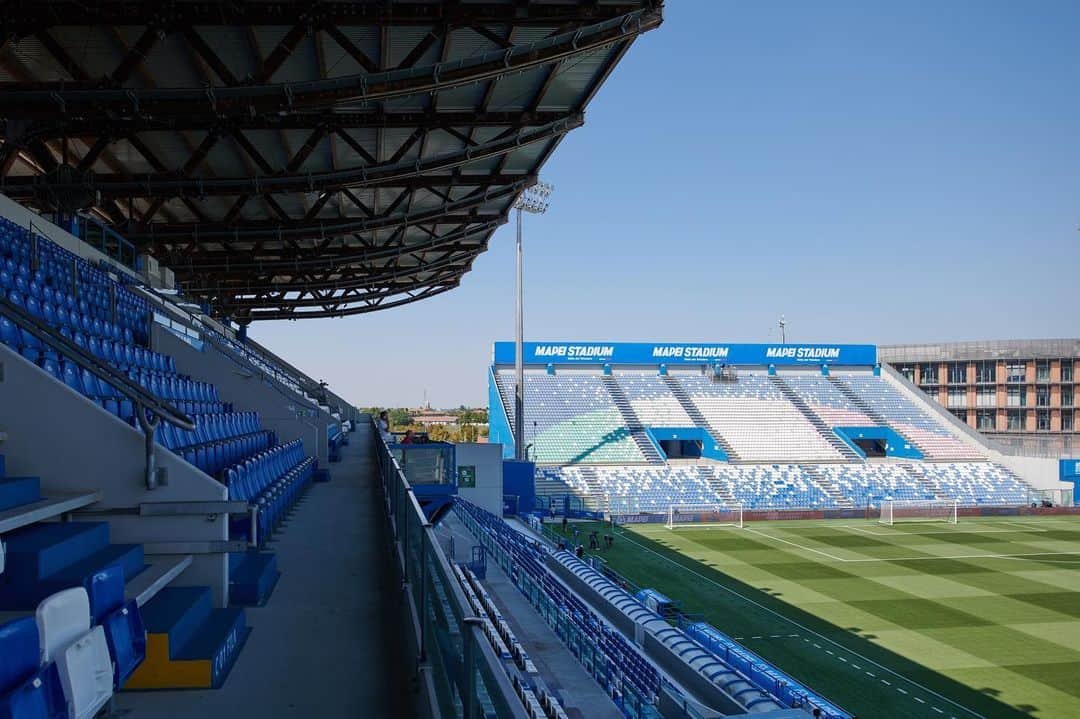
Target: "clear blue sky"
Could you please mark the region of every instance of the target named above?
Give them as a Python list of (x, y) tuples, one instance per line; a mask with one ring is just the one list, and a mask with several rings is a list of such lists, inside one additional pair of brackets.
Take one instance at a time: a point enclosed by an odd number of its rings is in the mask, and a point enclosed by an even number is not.
[[(897, 343), (914, 341), (1077, 336), (1080, 332), (1080, 2), (951, 1), (879, 2), (733, 2), (678, 0), (668, 3), (664, 26), (638, 40), (587, 110), (587, 124), (564, 140), (543, 175), (557, 186), (550, 212), (526, 225), (526, 339), (773, 342), (778, 315), (787, 315), (789, 341)], [(426, 392), (432, 406), (486, 405), (486, 372), (492, 340), (513, 338), (513, 225), (505, 225), (456, 291), (411, 306), (347, 319), (256, 324), (251, 334), (359, 405), (417, 406)]]

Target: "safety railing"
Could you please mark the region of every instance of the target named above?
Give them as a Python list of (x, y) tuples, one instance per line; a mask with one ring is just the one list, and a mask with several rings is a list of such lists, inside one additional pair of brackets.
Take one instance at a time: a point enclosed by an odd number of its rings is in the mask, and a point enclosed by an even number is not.
[[(150, 287), (136, 287), (135, 294), (151, 302), (151, 321), (170, 331), (174, 336), (201, 352), (206, 344), (211, 346), (230, 361), (246, 371), (256, 371), (275, 381), (271, 386), (280, 394), (291, 402), (297, 400), (297, 395), (302, 393), (299, 382), (264, 360), (265, 366), (259, 366), (229, 343), (228, 338), (198, 318), (178, 307)], [(279, 385), (288, 389), (292, 394), (284, 392)]]
[(405, 474), (374, 426), (371, 435), (378, 462), (389, 527), (395, 548), (395, 558), (403, 589), (403, 601), (408, 617), (408, 653), (415, 663), (419, 699), (424, 715), (437, 719), (490, 717), (524, 719), (528, 716), (499, 660), (485, 636), (483, 620), (474, 613), (421, 507)]
[(0, 314), (12, 321), (18, 329), (28, 333), (44, 345), (70, 360), (113, 388), (132, 403), (135, 416), (144, 434), (146, 459), (145, 481), (147, 489), (155, 489), (158, 485), (154, 448), (156, 430), (161, 421), (167, 421), (181, 429), (191, 431), (196, 429), (194, 420), (171, 404), (138, 384), (103, 360), (96, 357), (74, 343), (45, 322), (12, 302), (6, 297), (0, 296)]
[(79, 237), (82, 241), (123, 265), (133, 270), (139, 270), (138, 253), (135, 245), (113, 230), (95, 219), (81, 215), (75, 217), (72, 233)]

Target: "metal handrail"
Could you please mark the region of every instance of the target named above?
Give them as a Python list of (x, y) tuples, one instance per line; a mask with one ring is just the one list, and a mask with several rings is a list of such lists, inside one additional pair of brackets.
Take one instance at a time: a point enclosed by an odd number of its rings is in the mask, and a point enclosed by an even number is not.
[(22, 329), (28, 332), (44, 344), (53, 348), (114, 388), (133, 403), (137, 421), (145, 436), (145, 484), (148, 491), (156, 488), (160, 485), (156, 464), (154, 448), (156, 430), (161, 421), (167, 421), (184, 430), (192, 431), (196, 429), (195, 421), (170, 403), (139, 385), (111, 366), (69, 340), (48, 324), (12, 302), (6, 297), (0, 296), (0, 315), (6, 316)]
[(49, 325), (0, 295), (0, 311), (45, 344), (56, 347), (62, 354), (67, 355), (100, 379), (116, 387), (124, 396), (153, 414), (185, 430), (194, 431), (196, 427), (194, 420), (167, 401), (150, 392), (104, 361), (94, 356), (62, 335)]
[[(424, 635), (430, 603), (439, 601), (428, 585), (437, 580), (442, 584), (463, 638), (462, 663), (480, 673), (485, 681), (487, 696), (494, 706), (496, 715), (508, 719), (527, 719), (525, 708), (517, 699), (513, 686), (498, 657), (487, 641), (480, 618), (476, 616), (461, 586), (456, 583), (451, 565), (407, 478), (406, 474), (381, 438), (373, 418), (371, 418), (372, 439), (385, 495), (389, 527), (397, 547), (395, 555), (404, 586), (416, 587), (415, 595), (406, 591), (409, 603), (416, 615), (413, 625), (421, 668), (420, 675), (430, 678), (423, 669), (425, 665), (439, 672), (448, 672), (448, 667), (432, 667), (427, 658), (426, 647), (434, 641)], [(434, 690), (426, 692), (431, 701), (427, 708), (433, 717), (460, 716), (466, 719), (479, 715), (480, 697), (474, 671), (466, 671), (458, 686), (461, 698), (460, 714), (447, 715), (440, 707)], [(412, 556), (411, 547), (419, 552), (419, 568)], [(456, 683), (448, 676), (445, 681)]]
[[(151, 287), (140, 286), (135, 288), (135, 294), (140, 294), (155, 301), (158, 305), (150, 307), (152, 312), (160, 310), (161, 314), (168, 313), (169, 321), (180, 325), (199, 334), (201, 341), (209, 344), (228, 356), (234, 362), (248, 367), (253, 363), (237, 357), (238, 353), (232, 348), (217, 340), (216, 335), (221, 334), (197, 318), (193, 317), (188, 313), (173, 307), (171, 303)], [(260, 369), (261, 372), (277, 382), (288, 387), (287, 379), (295, 382), (302, 390), (306, 389), (301, 381), (292, 377), (283, 370), (275, 369), (271, 372)], [(269, 366), (274, 364), (264, 359)]]

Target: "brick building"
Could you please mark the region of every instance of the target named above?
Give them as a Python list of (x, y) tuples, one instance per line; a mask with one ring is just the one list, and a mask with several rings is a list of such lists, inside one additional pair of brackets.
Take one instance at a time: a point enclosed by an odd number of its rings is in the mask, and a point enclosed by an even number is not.
[(1077, 434), (1077, 380), (1080, 376), (1080, 339), (986, 341), (909, 345), (879, 346), (879, 359), (891, 366), (971, 427), (1002, 443), (1025, 453), (1047, 455), (1080, 450), (1080, 438)]

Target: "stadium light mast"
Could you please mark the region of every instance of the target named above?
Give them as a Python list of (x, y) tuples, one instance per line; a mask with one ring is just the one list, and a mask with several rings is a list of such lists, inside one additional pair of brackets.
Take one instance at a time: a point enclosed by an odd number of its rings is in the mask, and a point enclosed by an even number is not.
[(543, 182), (538, 182), (522, 192), (514, 202), (513, 207), (516, 211), (516, 313), (514, 422), (515, 432), (515, 459), (520, 461), (526, 459), (526, 450), (524, 440), (524, 394), (523, 361), (523, 265), (522, 220), (523, 211), (532, 214), (544, 214), (548, 208), (550, 196), (554, 189), (553, 185)]
[(781, 335), (781, 344), (786, 344), (786, 321), (784, 315), (781, 315), (779, 321), (779, 327)]

